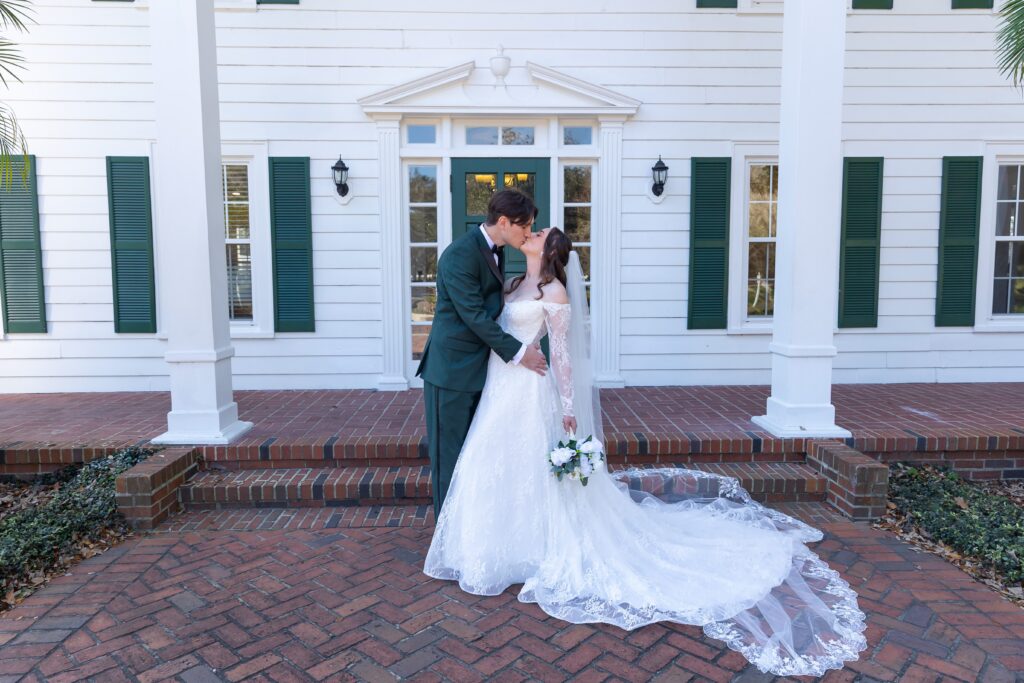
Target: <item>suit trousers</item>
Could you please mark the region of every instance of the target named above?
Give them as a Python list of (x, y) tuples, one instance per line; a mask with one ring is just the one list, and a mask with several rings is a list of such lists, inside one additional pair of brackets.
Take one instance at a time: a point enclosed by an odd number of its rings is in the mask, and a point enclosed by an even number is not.
[(482, 394), (482, 392), (466, 392), (446, 389), (424, 381), (424, 397), (429, 457), (431, 466), (431, 475), (435, 520), (438, 518), (450, 484), (455, 466)]

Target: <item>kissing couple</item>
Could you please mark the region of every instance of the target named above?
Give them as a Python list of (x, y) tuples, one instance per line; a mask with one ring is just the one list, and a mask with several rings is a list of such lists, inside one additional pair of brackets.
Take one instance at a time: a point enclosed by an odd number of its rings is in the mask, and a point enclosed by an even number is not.
[[(605, 622), (629, 631), (661, 620), (700, 626), (763, 671), (779, 675), (821, 675), (857, 658), (865, 647), (865, 616), (850, 585), (805, 545), (822, 539), (822, 532), (753, 500), (735, 479), (679, 467), (611, 471), (598, 459), (587, 485), (554, 476), (547, 455), (568, 433), (604, 441), (599, 395), (593, 379), (589, 309), (584, 275), (568, 235), (554, 227), (532, 232), (538, 211), (530, 197), (517, 190), (503, 190), (490, 197), (486, 222), (452, 242), (438, 261), (436, 314), (417, 374), (423, 381), (436, 525), (423, 570), (429, 577), (457, 581), (462, 590), (477, 595), (497, 595), (520, 583), (519, 601), (536, 603), (547, 614), (571, 623)], [(520, 249), (526, 260), (526, 274), (505, 281), (503, 247)], [(551, 373), (538, 343), (547, 335)]]

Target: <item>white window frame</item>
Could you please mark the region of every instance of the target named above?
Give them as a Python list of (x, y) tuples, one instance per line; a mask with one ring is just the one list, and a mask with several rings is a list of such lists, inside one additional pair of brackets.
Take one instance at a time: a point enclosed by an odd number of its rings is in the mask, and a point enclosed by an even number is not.
[[(598, 161), (596, 157), (560, 157), (558, 158), (557, 177), (554, 183), (557, 194), (557, 214), (552, 217), (552, 223), (564, 230), (564, 218), (566, 205), (565, 198), (565, 188), (564, 169), (568, 166), (586, 166), (590, 168), (591, 178), (590, 201), (586, 203), (570, 203), (571, 206), (587, 206), (591, 209), (590, 218), (590, 237), (586, 244), (590, 251), (590, 266), (591, 272), (587, 274), (586, 287), (590, 290), (593, 280), (594, 258), (594, 237), (596, 215), (598, 171)], [(570, 145), (561, 148), (566, 150), (585, 149), (591, 146)], [(561, 133), (561, 124), (558, 131)]]
[(773, 143), (746, 143), (734, 145), (731, 166), (730, 193), (730, 205), (727, 333), (732, 334), (772, 334), (773, 318), (751, 318), (747, 316), (747, 277), (748, 261), (747, 238), (748, 233), (749, 167), (754, 164), (779, 164), (778, 145)]
[(253, 321), (230, 321), (230, 333), (232, 338), (272, 338), (274, 334), (273, 282), (269, 198), (269, 175), (268, 142), (222, 142), (221, 164), (248, 164), (251, 255), (252, 261)]
[[(445, 165), (440, 158), (403, 158), (402, 163), (402, 197), (403, 215), (402, 219), (403, 231), (403, 263), (402, 267), (404, 280), (403, 305), (405, 316), (403, 349), (409, 377), (415, 377), (415, 371), (421, 360), (412, 358), (412, 296), (411, 259), (411, 222), (410, 217), (412, 205), (409, 184), (409, 171), (412, 166), (434, 166), (437, 170), (437, 195), (433, 204), (437, 210), (437, 224), (436, 247), (438, 260), (450, 241), (451, 227), (449, 219), (447, 231), (441, 222), (443, 212), (442, 203), (450, 200), (450, 192), (446, 192), (443, 181)], [(445, 199), (445, 194), (449, 194), (449, 200)], [(436, 292), (436, 279), (433, 286)], [(442, 239), (443, 234), (448, 237)], [(421, 284), (419, 286), (430, 286)]]
[(1024, 164), (1024, 143), (991, 143), (986, 145), (983, 156), (982, 185), (976, 289), (974, 332), (1024, 332), (1024, 314), (992, 314), (995, 246), (996, 242), (995, 228), (998, 185), (998, 170), (1000, 164)]

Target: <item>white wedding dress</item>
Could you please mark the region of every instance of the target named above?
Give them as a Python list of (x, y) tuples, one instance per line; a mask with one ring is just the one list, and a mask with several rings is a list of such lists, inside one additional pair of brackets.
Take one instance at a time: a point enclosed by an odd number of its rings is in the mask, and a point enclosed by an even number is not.
[(854, 658), (865, 648), (864, 617), (848, 584), (803, 544), (821, 539), (823, 534), (801, 522), (752, 501), (734, 479), (681, 468), (636, 469), (610, 474), (602, 463), (584, 488), (578, 481), (553, 477), (546, 455), (564, 435), (561, 415), (571, 414), (574, 397), (567, 333), (571, 312), (570, 305), (525, 299), (507, 302), (497, 322), (518, 340), (532, 343), (549, 333), (552, 371), (543, 377), (491, 354), (481, 400), (461, 451), (424, 565), (426, 575), (457, 582), (465, 592), (493, 596), (520, 582), (519, 601), (534, 602), (548, 614), (572, 623), (604, 622), (629, 630), (662, 620), (703, 626), (705, 633), (738, 651), (761, 670), (779, 675), (820, 675)]

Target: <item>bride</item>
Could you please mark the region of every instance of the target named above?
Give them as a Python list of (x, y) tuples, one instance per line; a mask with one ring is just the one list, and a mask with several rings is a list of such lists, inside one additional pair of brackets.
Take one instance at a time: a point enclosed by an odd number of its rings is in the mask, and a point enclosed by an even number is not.
[(423, 568), (427, 576), (457, 581), (462, 590), (479, 595), (497, 595), (513, 584), (523, 584), (517, 599), (535, 603), (548, 614), (572, 623), (604, 622), (630, 630), (661, 620), (702, 626), (705, 633), (738, 651), (762, 671), (780, 675), (820, 675), (853, 659), (866, 647), (864, 619), (852, 588), (804, 544), (823, 538), (815, 528), (754, 502), (734, 479), (681, 468), (633, 469), (613, 473), (601, 462), (585, 487), (571, 479), (557, 480), (551, 473), (546, 454), (570, 431), (602, 438), (600, 407), (590, 368), (588, 304), (581, 266), (568, 237), (555, 227), (531, 235), (521, 249), (527, 259), (527, 274), (506, 284), (506, 302), (498, 321), (504, 330), (526, 344), (549, 337), (552, 373), (542, 376), (490, 354), (484, 391), (454, 471)]

